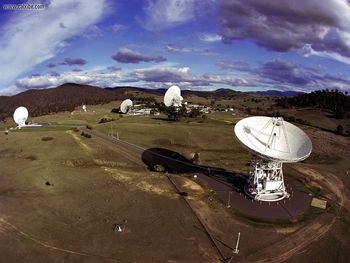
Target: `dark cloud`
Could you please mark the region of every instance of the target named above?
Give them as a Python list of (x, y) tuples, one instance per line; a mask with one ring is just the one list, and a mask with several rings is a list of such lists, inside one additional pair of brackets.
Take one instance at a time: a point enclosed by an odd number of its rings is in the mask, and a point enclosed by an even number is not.
[(57, 77), (61, 75), (57, 72), (55, 71), (51, 71), (49, 72), (48, 72), (50, 76), (52, 76)]
[(71, 66), (76, 65), (81, 66), (86, 64), (88, 62), (84, 59), (80, 58), (72, 58), (66, 57), (63, 62), (59, 63), (61, 65), (67, 65)]
[(30, 75), (33, 77), (38, 77), (42, 75), (38, 73), (34, 73)]
[(263, 63), (258, 68), (251, 70), (251, 77), (257, 77), (256, 84), (260, 83), (268, 86), (274, 89), (287, 90), (310, 91), (324, 89), (350, 90), (350, 80), (344, 76), (340, 76), (327, 74), (323, 74), (316, 69), (308, 67), (286, 60), (277, 59)]
[(297, 0), (293, 1), (287, 0), (230, 0), (232, 1), (220, 0), (220, 29), (224, 41), (228, 41), (244, 39), (251, 39), (259, 45), (271, 50), (283, 52), (293, 50), (300, 50), (307, 44), (314, 50), (322, 52), (334, 52), (346, 57), (350, 57), (350, 44), (346, 36), (350, 31), (350, 16), (349, 18), (350, 4), (345, 0), (331, 0), (327, 1), (313, 0)]
[(56, 67), (56, 64), (52, 63), (51, 63), (47, 64), (48, 69), (49, 68), (53, 68)]
[(71, 70), (74, 72), (81, 72), (83, 70), (81, 69), (75, 68)]
[(241, 71), (251, 71), (251, 69), (248, 63), (246, 62), (236, 60), (234, 61), (223, 60), (216, 63), (216, 64), (220, 69), (225, 70), (236, 71), (234, 70)]
[(63, 24), (65, 23), (60, 22), (59, 25), (60, 28), (64, 29), (68, 28)]
[(287, 83), (297, 85), (305, 85), (311, 82), (313, 74), (307, 71), (302, 67), (288, 61), (276, 59), (277, 60), (270, 61), (263, 64), (261, 68), (256, 71), (261, 77), (273, 80), (280, 83)]
[(113, 59), (121, 63), (130, 63), (137, 64), (141, 62), (161, 62), (166, 61), (166, 58), (165, 58), (161, 56), (147, 56), (137, 52), (131, 50), (126, 48), (120, 48), (116, 54), (112, 55), (112, 59)]
[(170, 83), (176, 83), (181, 85), (192, 86), (210, 86), (213, 84), (223, 84), (231, 86), (244, 86), (248, 84), (246, 80), (238, 77), (216, 74), (211, 74), (193, 75), (189, 74), (189, 68), (178, 68), (160, 67), (158, 68), (153, 68), (137, 70), (133, 71), (130, 75), (131, 79), (140, 81), (145, 81), (151, 83), (161, 83), (165, 84)]
[(107, 69), (111, 72), (119, 71), (122, 69), (120, 67), (112, 66), (108, 66)]

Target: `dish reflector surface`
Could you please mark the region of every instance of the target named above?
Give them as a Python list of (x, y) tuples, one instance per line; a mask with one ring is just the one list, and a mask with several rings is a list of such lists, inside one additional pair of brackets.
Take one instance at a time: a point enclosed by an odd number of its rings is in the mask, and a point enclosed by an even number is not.
[(168, 107), (173, 106), (177, 107), (181, 106), (181, 101), (182, 103), (183, 98), (181, 95), (181, 91), (179, 87), (177, 86), (171, 86), (167, 91), (165, 94), (164, 99), (164, 104)]
[(120, 109), (122, 113), (126, 113), (130, 110), (133, 105), (133, 102), (129, 99), (124, 100), (121, 104)]
[(28, 117), (28, 109), (22, 106), (16, 109), (13, 115), (13, 118), (14, 120), (20, 127), (25, 125), (25, 123)]
[(290, 123), (285, 121), (281, 118), (262, 117), (250, 117), (243, 119), (236, 124), (234, 130), (236, 136), (243, 145), (245, 147), (254, 154), (264, 159), (283, 162), (296, 162), (304, 160), (311, 154), (312, 148), (312, 144), (310, 138), (298, 127)]

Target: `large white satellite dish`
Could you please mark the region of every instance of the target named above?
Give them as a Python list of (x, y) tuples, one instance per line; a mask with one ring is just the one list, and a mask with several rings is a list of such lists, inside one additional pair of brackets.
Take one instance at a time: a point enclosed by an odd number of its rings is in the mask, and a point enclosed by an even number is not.
[(164, 102), (165, 106), (169, 107), (172, 106), (177, 107), (181, 107), (182, 101), (183, 101), (183, 97), (181, 95), (181, 91), (179, 87), (177, 86), (171, 86), (166, 92), (164, 98)]
[(236, 136), (243, 146), (249, 150), (254, 156), (251, 162), (251, 166), (250, 177), (247, 192), (257, 200), (268, 201), (278, 201), (290, 195), (285, 190), (282, 168), (282, 163), (290, 163), (302, 161), (310, 155), (312, 150), (312, 144), (310, 139), (301, 129), (290, 123), (285, 121), (280, 117), (248, 117), (238, 122), (235, 126), (234, 131)]
[(18, 123), (18, 128), (24, 127), (26, 125), (25, 123), (28, 118), (28, 109), (22, 106), (16, 109), (13, 115), (13, 118), (16, 123), (17, 125)]
[(120, 109), (122, 113), (128, 113), (131, 109), (133, 106), (133, 102), (129, 99), (124, 100), (121, 104)]

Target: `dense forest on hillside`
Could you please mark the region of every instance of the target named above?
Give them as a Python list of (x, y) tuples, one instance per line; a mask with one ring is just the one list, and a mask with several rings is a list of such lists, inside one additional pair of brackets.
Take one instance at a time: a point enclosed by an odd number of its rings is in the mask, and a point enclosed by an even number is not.
[(113, 100), (121, 99), (125, 97), (124, 93), (125, 89), (108, 90), (102, 89), (98, 87), (68, 83), (60, 86), (56, 88), (39, 90), (29, 90), (19, 94), (10, 97), (4, 96), (0, 96), (0, 121), (11, 116), (16, 108), (20, 106), (24, 106), (28, 108), (31, 116), (36, 116), (63, 111), (73, 111), (75, 107), (85, 104), (90, 104), (88, 105), (107, 103)]
[(292, 97), (284, 97), (277, 99), (277, 105), (287, 108), (294, 107), (316, 107), (321, 109), (330, 111), (335, 118), (341, 119), (350, 117), (350, 97), (347, 92), (343, 93), (337, 90), (331, 90), (325, 89), (303, 94), (298, 96)]

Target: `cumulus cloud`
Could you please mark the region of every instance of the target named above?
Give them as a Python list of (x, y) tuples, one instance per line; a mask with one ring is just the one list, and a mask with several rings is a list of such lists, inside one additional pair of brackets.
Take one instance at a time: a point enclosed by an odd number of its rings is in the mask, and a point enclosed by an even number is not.
[(220, 0), (220, 30), (224, 41), (238, 40), (243, 39), (250, 39), (259, 45), (271, 50), (282, 52), (300, 50), (307, 45), (317, 52), (323, 53), (314, 53), (313, 55), (328, 53), (329, 57), (340, 60), (331, 54), (337, 54), (342, 57), (350, 57), (350, 3), (346, 0), (307, 0), (309, 1), (299, 0), (294, 1), (284, 0), (277, 1), (269, 0), (234, 0), (230, 1)]
[(99, 21), (103, 15), (107, 4), (105, 0), (88, 1), (82, 0), (51, 0), (44, 11), (36, 12), (15, 12), (5, 25), (2, 25), (2, 33), (0, 37), (0, 46), (1, 50), (0, 55), (0, 83), (4, 85), (11, 82), (20, 74), (31, 69), (36, 65), (55, 56), (56, 53), (65, 46), (64, 41), (83, 32), (88, 27)]
[(89, 39), (97, 37), (102, 37), (104, 34), (103, 29), (96, 25), (91, 25), (85, 29), (81, 35), (83, 37)]
[(51, 76), (54, 76), (57, 77), (61, 75), (57, 72), (55, 71), (51, 71), (47, 73)]
[(126, 26), (125, 25), (119, 24), (115, 23), (117, 24), (113, 24), (111, 27), (112, 31), (116, 32), (126, 29)]
[(287, 60), (276, 59), (268, 62), (262, 63), (260, 67), (252, 70), (252, 73), (260, 77), (258, 81), (269, 85), (278, 89), (288, 90), (307, 91), (305, 92), (322, 89), (337, 89), (345, 91), (350, 91), (350, 79), (346, 78), (346, 77), (320, 73), (319, 71), (313, 68), (306, 67)]
[(232, 61), (227, 60), (223, 60), (216, 63), (216, 64), (219, 68), (223, 70), (238, 71), (251, 71), (250, 65), (246, 62), (237, 60), (230, 60)]
[(73, 72), (65, 72), (60, 74), (53, 72), (51, 72), (45, 75), (27, 77), (19, 79), (15, 82), (17, 89), (21, 91), (29, 89), (39, 89), (56, 87), (65, 83), (89, 84), (104, 87), (116, 85), (117, 81), (121, 79), (121, 75), (117, 72), (109, 73), (103, 73), (91, 71), (91, 72)]
[(194, 13), (195, 5), (195, 0), (147, 0), (144, 8), (146, 15), (145, 20), (143, 24), (144, 27), (150, 30), (158, 30), (170, 28), (186, 22), (190, 20), (194, 17), (195, 11)]
[(257, 70), (257, 72), (261, 77), (273, 80), (279, 83), (287, 83), (295, 85), (304, 85), (309, 84), (312, 80), (313, 75), (310, 71), (306, 71), (301, 65), (297, 65), (291, 62), (283, 60), (275, 59), (277, 60), (270, 61), (263, 64), (262, 67)]
[(120, 67), (112, 66), (108, 66), (107, 68), (110, 72), (119, 71), (122, 69)]
[(81, 66), (86, 64), (88, 62), (84, 59), (80, 58), (72, 58), (66, 57), (63, 62), (59, 63), (61, 65), (67, 65), (72, 66), (76, 65)]
[(140, 53), (127, 48), (120, 48), (117, 52), (116, 54), (112, 55), (112, 59), (116, 60), (117, 62), (124, 63), (130, 63), (137, 64), (141, 62), (161, 62), (166, 61), (166, 58), (165, 58), (161, 56), (150, 56), (144, 55)]
[(221, 36), (217, 34), (207, 33), (201, 33), (200, 35), (199, 33), (199, 38), (201, 41), (208, 42), (217, 42), (222, 40), (222, 36)]
[(56, 67), (56, 64), (52, 63), (51, 63), (47, 64), (48, 69), (49, 68), (53, 68)]
[(172, 53), (188, 53), (196, 55), (199, 55), (208, 56), (216, 54), (216, 53), (208, 49), (189, 48), (184, 47), (171, 44), (169, 44), (164, 47), (165, 52), (166, 51)]
[(213, 84), (223, 84), (231, 86), (244, 86), (248, 84), (248, 81), (242, 78), (231, 76), (216, 74), (208, 74), (194, 75), (189, 73), (190, 69), (187, 67), (180, 68), (170, 67), (156, 67), (144, 69), (135, 70), (129, 75), (135, 79), (144, 81), (148, 83), (162, 83), (166, 86), (168, 85), (177, 84), (188, 87), (198, 87), (209, 86)]

